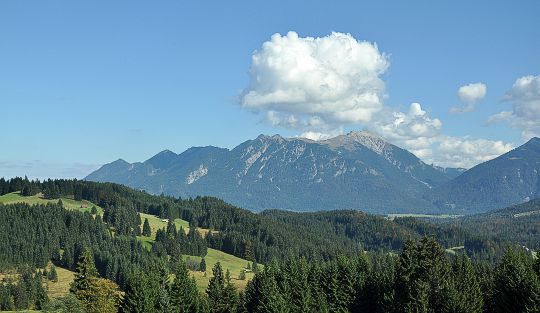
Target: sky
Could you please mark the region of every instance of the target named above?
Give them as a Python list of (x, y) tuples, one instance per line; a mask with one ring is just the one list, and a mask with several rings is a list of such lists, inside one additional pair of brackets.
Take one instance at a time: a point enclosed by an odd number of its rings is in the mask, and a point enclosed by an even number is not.
[(277, 134), (322, 139), (354, 130), (369, 130), (414, 153), (426, 162), (444, 166), (471, 167), (520, 145), (540, 132), (540, 1), (530, 1), (157, 1), (41, 1), (3, 0), (0, 4), (0, 177), (25, 176), (32, 178), (83, 177), (103, 164), (122, 158), (129, 162), (144, 161), (165, 148), (179, 153), (192, 146), (210, 145), (231, 148), (260, 134)]

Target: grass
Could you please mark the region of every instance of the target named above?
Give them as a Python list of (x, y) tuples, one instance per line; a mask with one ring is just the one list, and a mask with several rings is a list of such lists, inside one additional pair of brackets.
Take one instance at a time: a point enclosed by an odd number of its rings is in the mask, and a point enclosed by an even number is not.
[[(239, 289), (245, 289), (248, 281), (252, 279), (254, 275), (252, 272), (247, 272), (245, 281), (238, 279), (241, 271), (247, 268), (248, 261), (215, 249), (208, 248), (208, 252), (205, 257), (206, 267), (206, 273), (196, 271), (192, 273), (195, 278), (199, 290), (204, 291), (208, 285), (209, 280), (212, 276), (212, 267), (219, 261), (224, 271), (229, 270), (233, 285)], [(200, 263), (201, 257), (195, 256), (184, 256), (185, 259), (189, 258)]]
[[(155, 239), (155, 234), (158, 229), (166, 228), (168, 223), (167, 221), (162, 219), (157, 216), (149, 214), (140, 213), (142, 223), (144, 223), (145, 218), (147, 218), (152, 232), (152, 239)], [(189, 231), (189, 222), (178, 218), (173, 221), (178, 231), (182, 227), (187, 235)], [(201, 235), (205, 236), (210, 230), (203, 228), (197, 228)], [(216, 231), (211, 231), (214, 233)]]
[[(248, 281), (253, 277), (253, 273), (246, 273), (246, 280), (239, 280), (238, 277), (240, 273), (247, 265), (248, 261), (215, 249), (208, 248), (208, 252), (205, 259), (207, 267), (206, 276), (204, 272), (193, 271), (191, 272), (195, 278), (199, 290), (204, 291), (208, 285), (210, 277), (212, 277), (212, 267), (219, 261), (222, 266), (224, 271), (229, 270), (231, 274), (232, 281), (235, 286), (240, 289), (245, 289)], [(137, 238), (146, 248), (150, 249), (155, 239), (156, 230), (167, 227), (167, 222), (157, 216), (148, 214), (140, 213), (143, 224), (145, 218), (147, 218), (152, 232), (151, 237), (139, 236)], [(189, 224), (187, 221), (180, 219), (175, 219), (174, 222), (177, 228), (183, 227), (186, 234), (189, 230)], [(201, 257), (197, 256), (184, 256), (184, 260), (188, 258), (200, 263)], [(210, 231), (209, 229), (200, 228), (196, 229), (204, 236)]]
[(464, 215), (459, 215), (439, 214), (424, 214), (404, 213), (398, 213), (394, 214), (386, 214), (387, 219), (392, 220), (396, 219), (394, 218), (405, 217), (426, 218), (437, 218), (441, 219), (454, 218), (458, 218), (463, 216)]
[[(51, 298), (59, 298), (69, 293), (70, 284), (73, 282), (75, 273), (71, 271), (57, 266), (56, 269), (58, 277), (58, 282), (47, 281), (48, 289), (48, 296)], [(50, 263), (47, 270), (50, 271)]]
[[(223, 252), (221, 251), (209, 248), (207, 256), (205, 256), (207, 267), (206, 275), (201, 272), (191, 272), (196, 280), (199, 290), (205, 290), (212, 275), (212, 267), (219, 261), (222, 266), (224, 271), (229, 270), (231, 274), (232, 281), (235, 286), (240, 289), (244, 289), (248, 281), (253, 278), (254, 273), (246, 273), (246, 280), (238, 280), (239, 273), (247, 266), (248, 261)], [(73, 272), (57, 267), (57, 271), (59, 278), (58, 283), (49, 282), (49, 296), (55, 298), (66, 294), (69, 290), (69, 285), (73, 279)], [(30, 196), (21, 196), (19, 191), (0, 196), (0, 203), (4, 204), (21, 203), (36, 204), (57, 203), (58, 199), (49, 200), (43, 198), (41, 194)], [(143, 213), (140, 213), (142, 222), (147, 218), (152, 232), (151, 237), (137, 236), (137, 239), (149, 250), (155, 240), (156, 230), (166, 228), (167, 222), (157, 216)], [(90, 211), (94, 204), (86, 200), (76, 201), (68, 197), (61, 198), (66, 209), (71, 210), (77, 210), (83, 212)], [(181, 226), (187, 234), (189, 230), (189, 223), (181, 219), (175, 219), (174, 222), (178, 231)], [(201, 228), (196, 229), (204, 236), (212, 230)], [(184, 256), (184, 259), (188, 257), (199, 262), (201, 258), (196, 256)], [(96, 205), (99, 214), (103, 216), (103, 209)]]
[[(32, 196), (24, 196), (20, 195), (20, 192), (13, 192), (0, 196), (0, 203), (5, 204), (22, 203), (26, 203), (30, 205), (38, 204), (57, 203), (58, 199), (51, 200), (43, 198), (42, 193)], [(61, 199), (65, 208), (69, 210), (75, 210), (83, 212), (90, 212), (92, 207), (95, 206), (99, 215), (103, 215), (103, 209), (97, 205), (85, 200), (79, 201), (74, 200), (68, 197), (63, 197), (59, 199)]]
[(445, 249), (446, 252), (454, 255), (458, 252), (456, 251), (463, 250), (464, 248), (464, 246), (455, 246), (457, 247), (452, 247), (448, 249)]

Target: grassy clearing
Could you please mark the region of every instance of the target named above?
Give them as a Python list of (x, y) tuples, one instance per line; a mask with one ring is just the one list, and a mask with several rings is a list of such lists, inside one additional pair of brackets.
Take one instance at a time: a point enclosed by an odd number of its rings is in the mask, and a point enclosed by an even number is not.
[[(192, 273), (195, 278), (199, 290), (203, 291), (208, 287), (209, 280), (212, 276), (212, 267), (219, 261), (224, 271), (229, 270), (233, 285), (240, 289), (245, 289), (246, 286), (249, 280), (253, 278), (254, 274), (250, 272), (246, 272), (246, 279), (242, 280), (238, 279), (241, 271), (247, 268), (248, 261), (215, 249), (208, 248), (208, 253), (205, 257), (205, 260), (207, 268), (206, 273), (196, 271)], [(184, 256), (184, 259), (190, 258), (200, 263), (201, 257), (195, 256)]]
[(455, 246), (457, 247), (452, 247), (444, 250), (448, 253), (453, 254), (455, 255), (458, 251), (465, 249), (464, 248), (464, 246)]
[(464, 215), (459, 215), (439, 214), (424, 214), (404, 213), (397, 213), (393, 214), (386, 214), (386, 218), (390, 220), (394, 220), (395, 218), (404, 217), (425, 218), (433, 219), (434, 218), (439, 219), (458, 218), (463, 216)]
[[(69, 293), (70, 284), (73, 282), (75, 273), (71, 271), (57, 266), (56, 269), (58, 277), (58, 282), (47, 281), (47, 285), (48, 289), (47, 291), (50, 298), (59, 298), (64, 296)], [(50, 263), (47, 269), (49, 272), (51, 264)]]
[[(24, 196), (20, 195), (20, 192), (14, 192), (0, 196), (0, 203), (5, 204), (22, 203), (26, 203), (30, 205), (38, 204), (57, 203), (58, 199), (53, 199), (51, 200), (43, 198), (42, 193), (32, 196)], [(75, 210), (83, 212), (90, 212), (92, 207), (95, 205), (97, 209), (98, 215), (103, 215), (103, 209), (96, 205), (91, 202), (85, 200), (79, 201), (74, 200), (70, 198), (62, 197), (61, 199), (65, 208), (69, 210)]]
[[(159, 218), (158, 216), (142, 213), (140, 213), (142, 222), (143, 224), (146, 217), (149, 222), (150, 227), (152, 231), (152, 239), (155, 239), (155, 234), (158, 229), (166, 228), (168, 221), (164, 219)], [(189, 222), (178, 218), (173, 221), (178, 231), (182, 227), (187, 235), (189, 231)], [(210, 230), (203, 228), (197, 228), (201, 235), (205, 236)], [(216, 231), (212, 231), (213, 233)]]
[[(212, 275), (212, 268), (219, 260), (224, 270), (230, 271), (233, 284), (238, 288), (243, 290), (246, 286), (248, 281), (253, 278), (253, 273), (246, 273), (246, 280), (238, 280), (241, 271), (246, 268), (248, 261), (223, 252), (221, 251), (209, 248), (208, 253), (205, 259), (207, 266), (206, 274), (201, 272), (191, 272), (196, 280), (198, 288), (202, 291), (205, 290)], [(58, 283), (48, 282), (49, 290), (49, 296), (54, 298), (60, 297), (69, 292), (69, 285), (73, 279), (73, 272), (57, 267), (57, 271), (59, 278)], [(21, 196), (19, 192), (15, 192), (0, 196), (0, 203), (4, 204), (21, 203), (36, 204), (57, 203), (58, 199), (51, 200), (45, 199), (39, 194), (32, 196)], [(168, 222), (154, 215), (140, 213), (142, 222), (144, 223), (144, 219), (148, 218), (149, 223), (152, 233), (151, 237), (138, 236), (137, 239), (149, 250), (155, 240), (156, 230), (166, 228)], [(84, 212), (89, 212), (94, 204), (86, 200), (78, 201), (68, 198), (61, 198), (65, 208), (71, 210), (76, 210)], [(175, 219), (174, 222), (177, 229), (183, 228), (186, 233), (189, 231), (189, 223), (181, 219)], [(196, 228), (204, 237), (211, 230), (202, 228)], [(196, 256), (184, 256), (184, 259), (188, 257), (199, 262), (201, 258)], [(103, 216), (103, 209), (96, 205), (99, 214)]]
[[(244, 289), (246, 286), (248, 281), (253, 277), (253, 273), (246, 273), (246, 280), (239, 280), (238, 277), (241, 271), (246, 268), (248, 261), (223, 252), (215, 249), (208, 248), (208, 253), (205, 257), (207, 267), (206, 276), (204, 272), (193, 271), (192, 273), (196, 280), (199, 290), (204, 291), (208, 285), (210, 277), (212, 277), (212, 268), (219, 260), (225, 272), (228, 268), (230, 272), (233, 283), (237, 288)], [(153, 215), (140, 213), (143, 224), (145, 218), (148, 218), (149, 224), (152, 231), (152, 237), (137, 236), (138, 240), (147, 248), (150, 249), (155, 239), (156, 230), (167, 227), (167, 221)], [(187, 221), (180, 219), (175, 219), (174, 222), (177, 228), (183, 227), (186, 234), (189, 230), (189, 224)], [(190, 258), (200, 263), (201, 257), (195, 256), (184, 256), (184, 259)], [(210, 230), (202, 228), (198, 228), (198, 230), (202, 235), (206, 235)]]

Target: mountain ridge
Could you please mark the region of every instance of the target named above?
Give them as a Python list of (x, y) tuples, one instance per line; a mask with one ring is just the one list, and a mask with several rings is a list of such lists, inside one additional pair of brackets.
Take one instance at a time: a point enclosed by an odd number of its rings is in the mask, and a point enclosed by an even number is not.
[(452, 180), (434, 189), (425, 196), (440, 208), (449, 207), (465, 210), (481, 212), (497, 209), (529, 201), (540, 196), (540, 138), (534, 137), (524, 144), (496, 158), (477, 165)]
[(192, 147), (179, 154), (164, 150), (145, 161), (128, 164), (109, 163), (87, 176), (87, 180), (116, 182), (157, 194), (163, 193), (184, 197), (207, 195), (219, 197), (234, 204), (256, 210), (278, 208), (302, 211), (341, 209), (360, 209), (370, 212), (414, 210), (432, 210), (435, 206), (420, 197), (428, 190), (450, 180), (459, 172), (447, 173), (444, 169), (426, 164), (410, 152), (385, 141), (377, 135), (364, 131), (350, 133), (321, 141), (315, 141), (304, 138), (285, 138), (279, 135), (259, 135), (256, 139), (246, 141), (231, 149), (212, 147)]

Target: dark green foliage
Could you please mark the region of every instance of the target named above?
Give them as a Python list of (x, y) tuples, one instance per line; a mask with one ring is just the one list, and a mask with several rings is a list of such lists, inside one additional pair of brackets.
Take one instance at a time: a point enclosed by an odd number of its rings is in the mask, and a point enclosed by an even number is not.
[(43, 309), (43, 312), (58, 313), (86, 313), (84, 307), (78, 299), (72, 294), (69, 294), (61, 298), (56, 299), (52, 299), (47, 303)]
[(77, 264), (76, 272), (74, 280), (70, 286), (70, 290), (73, 294), (80, 290), (86, 290), (89, 286), (89, 282), (90, 278), (98, 276), (98, 272), (97, 271), (92, 253), (89, 249), (85, 248)]
[(514, 251), (509, 249), (502, 260), (497, 266), (495, 271), (493, 297), (494, 307), (496, 312), (540, 312), (540, 283), (539, 278), (533, 270), (532, 259), (523, 253)]
[(93, 215), (96, 215), (97, 214), (97, 210), (96, 206), (92, 206), (90, 213)]
[(10, 278), (0, 282), (0, 310), (11, 310), (42, 309), (48, 301), (48, 298), (44, 287), (42, 278), (43, 276), (40, 271), (33, 271), (26, 267), (20, 269), (19, 279), (15, 280)]
[(47, 274), (47, 279), (51, 281), (56, 282), (58, 281), (58, 275), (56, 269), (57, 268), (53, 265), (52, 265), (50, 270)]
[(199, 265), (199, 269), (197, 269), (201, 272), (206, 272), (206, 263), (205, 258), (201, 258), (200, 264)]
[(155, 310), (158, 306), (157, 299), (158, 292), (160, 287), (157, 279), (150, 274), (138, 271), (132, 274), (128, 280), (125, 290), (125, 294), (121, 304), (122, 312), (138, 313), (142, 313), (149, 312), (147, 313), (159, 312)]
[(476, 275), (471, 261), (464, 255), (460, 255), (454, 259), (452, 266), (453, 278), (449, 290), (449, 298), (446, 302), (445, 312), (464, 312), (479, 313), (483, 311), (484, 301), (478, 277)]
[(184, 262), (180, 262), (174, 281), (171, 286), (170, 299), (171, 306), (173, 307), (174, 312), (185, 313), (192, 313), (203, 312), (204, 308), (203, 299), (200, 297), (194, 278), (190, 277), (188, 269), (186, 267)]
[(142, 235), (147, 237), (151, 237), (151, 230), (148, 219), (146, 218), (145, 218), (143, 226)]
[[(81, 186), (83, 199), (94, 202), (105, 208), (106, 223), (98, 216), (64, 209), (58, 204), (28, 206), (24, 204), (0, 205), (0, 270), (19, 268), (22, 283), (6, 282), (0, 285), (0, 309), (42, 307), (45, 301), (34, 274), (24, 274), (23, 267), (42, 268), (50, 261), (70, 269), (79, 268), (73, 289), (84, 290), (88, 279), (98, 275), (117, 282), (126, 293), (122, 307), (125, 312), (229, 312), (235, 310), (241, 312), (398, 312), (407, 311), (430, 312), (500, 312), (516, 306), (516, 312), (537, 310), (538, 296), (538, 261), (534, 262), (530, 256), (516, 252), (508, 253), (495, 269), (490, 263), (471, 263), (467, 258), (459, 256), (449, 262), (449, 254), (431, 238), (407, 243), (398, 259), (391, 251), (401, 248), (406, 238), (418, 239), (423, 235), (434, 235), (446, 247), (465, 243), (465, 252), (485, 254), (487, 260), (493, 261), (504, 241), (475, 237), (452, 224), (441, 225), (410, 219), (398, 219), (394, 222), (353, 211), (324, 212), (304, 214), (288, 212), (270, 211), (257, 215), (229, 205), (218, 199), (203, 197), (185, 200), (153, 196), (113, 184), (100, 184), (67, 180), (34, 183), (41, 188), (56, 186), (62, 196), (73, 194), (74, 188)], [(215, 267), (207, 297), (201, 296), (182, 259), (182, 254), (205, 254), (207, 244), (239, 256), (253, 255), (253, 262), (250, 266), (256, 274), (244, 293), (239, 296), (230, 283), (230, 275)], [(156, 242), (149, 252), (134, 237), (141, 224), (137, 212), (160, 213), (172, 218), (181, 217), (190, 222), (190, 232), (186, 235), (183, 229), (177, 230), (172, 222), (156, 233)], [(2, 190), (10, 190), (13, 186), (25, 184), (25, 180), (4, 181)], [(173, 282), (169, 287), (167, 267), (180, 267)], [(202, 238), (195, 226), (217, 230)], [(196, 270), (201, 270), (201, 261), (189, 266)], [(258, 269), (257, 261), (264, 261), (266, 267)], [(276, 263), (266, 263), (275, 257)], [(24, 283), (33, 288), (23, 288)]]
[(420, 243), (408, 242), (400, 256), (397, 269), (396, 294), (397, 303), (407, 312), (443, 312), (451, 279), (450, 273), (451, 271), (450, 264), (446, 258), (444, 249), (438, 245), (433, 238), (423, 238)]
[(207, 293), (211, 312), (222, 313), (230, 313), (235, 312), (238, 302), (238, 296), (234, 287), (231, 282), (230, 274), (228, 269), (224, 275), (220, 262), (217, 262), (212, 270), (213, 276), (210, 280), (206, 292)]

